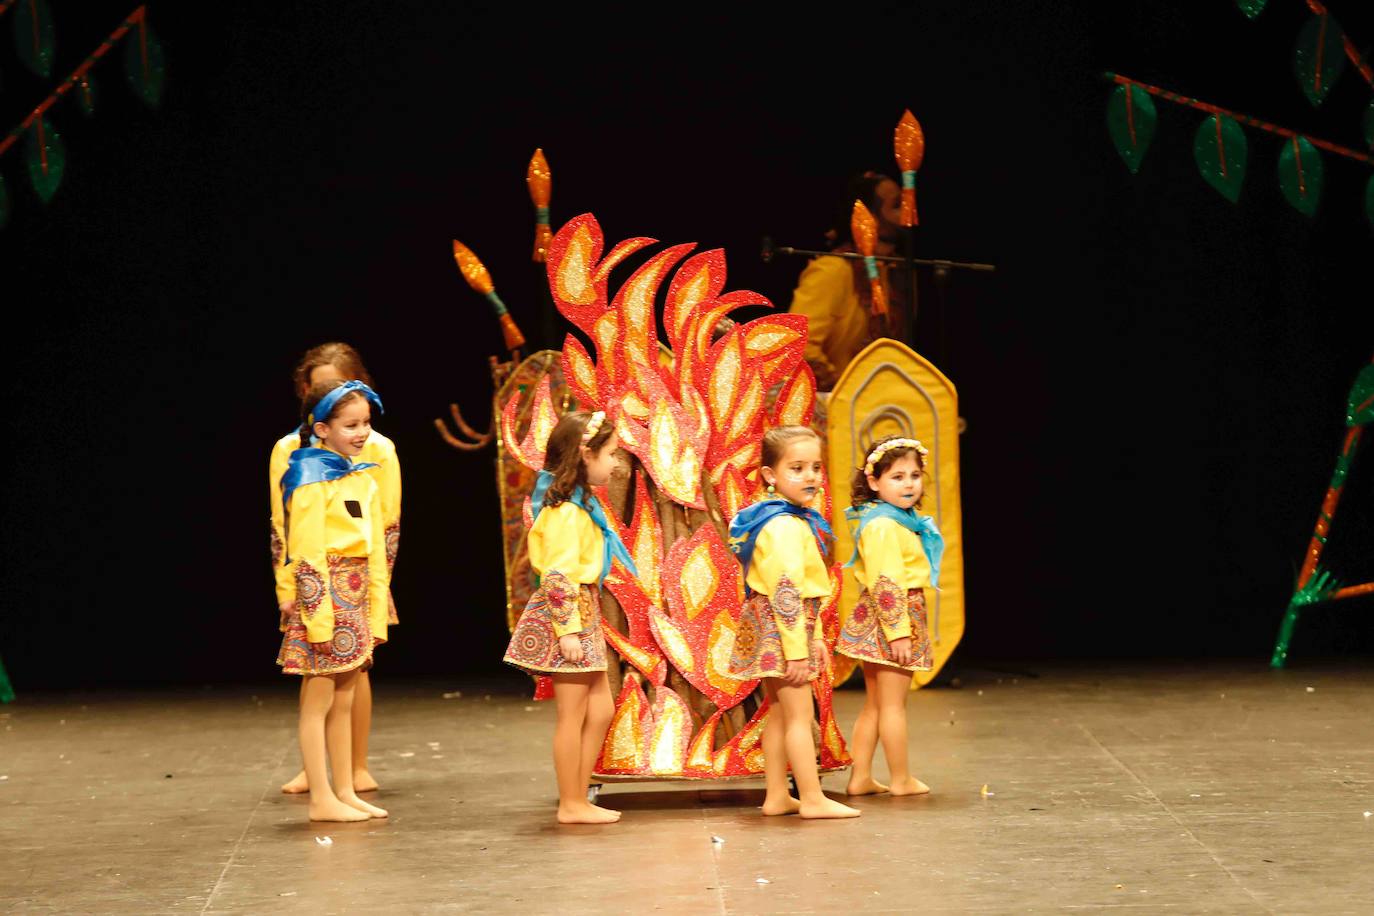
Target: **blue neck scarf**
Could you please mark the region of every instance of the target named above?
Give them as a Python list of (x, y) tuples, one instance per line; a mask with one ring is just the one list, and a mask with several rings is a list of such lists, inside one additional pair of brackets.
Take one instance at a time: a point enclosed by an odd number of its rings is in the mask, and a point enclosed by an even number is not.
[(855, 547), (853, 557), (844, 565), (852, 567), (859, 557), (858, 543), (864, 527), (873, 520), (880, 518), (891, 519), (918, 536), (931, 569), (931, 586), (937, 588), (940, 566), (944, 550), (944, 540), (931, 516), (917, 515), (914, 508), (903, 510), (885, 501), (876, 500), (859, 507), (845, 509), (846, 520), (859, 523), (853, 532)]
[[(603, 534), (603, 566), (599, 581), (603, 581), (611, 571), (613, 558), (618, 560), (637, 578), (638, 573), (631, 554), (615, 529), (610, 525), (603, 507), (595, 495), (584, 491), (584, 487), (578, 486), (574, 490), (569, 500), (587, 513)], [(531, 495), (532, 518), (537, 519), (544, 506), (546, 493), (555, 476), (549, 471), (541, 470), (537, 477), (535, 487)]]
[(747, 577), (758, 535), (767, 523), (780, 515), (793, 515), (801, 518), (808, 523), (818, 543), (823, 548), (823, 536), (833, 537), (832, 530), (823, 516), (813, 508), (803, 507), (782, 498), (769, 498), (745, 507), (732, 519), (729, 530), (730, 548), (737, 556)]
[[(300, 448), (292, 452), (288, 460), (288, 468), (280, 482), (285, 523), (284, 530), (289, 533), (289, 503), (294, 490), (306, 485), (340, 479), (354, 472), (376, 467), (377, 463), (367, 462), (356, 463), (347, 457), (327, 449), (317, 448)], [(290, 563), (289, 552), (283, 562)]]

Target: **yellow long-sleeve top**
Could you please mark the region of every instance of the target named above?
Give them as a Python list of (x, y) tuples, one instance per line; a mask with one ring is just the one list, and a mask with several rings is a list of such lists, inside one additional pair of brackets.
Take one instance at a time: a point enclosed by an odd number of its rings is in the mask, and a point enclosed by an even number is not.
[(600, 579), (604, 561), (604, 535), (587, 512), (570, 500), (541, 510), (528, 535), (528, 552), (531, 565), (541, 577), (541, 587), (549, 601), (551, 616), (556, 637), (579, 633), (584, 627), (578, 600), (581, 585), (597, 584)]
[[(864, 587), (875, 593), (881, 586), (878, 580), (885, 579), (899, 591), (895, 597), (904, 610), (907, 590), (930, 587), (931, 569), (919, 537), (891, 518), (876, 518), (866, 524), (860, 536), (858, 547), (859, 555), (853, 567), (855, 578)], [(911, 637), (910, 619), (906, 613), (878, 616), (888, 641)]]
[(804, 615), (780, 613), (779, 604), (794, 600), (793, 596), (779, 593), (781, 584), (785, 578), (800, 599), (829, 597), (831, 586), (828, 571), (810, 526), (802, 518), (792, 515), (779, 515), (766, 523), (757, 535), (746, 582), (752, 591), (769, 596), (775, 620), (779, 627), (785, 660), (802, 660), (809, 657), (811, 639), (822, 637), (822, 625), (818, 614), (813, 634), (807, 635)]
[[(394, 444), (389, 438), (373, 429), (362, 451), (354, 460), (358, 463), (371, 462), (380, 466), (360, 472), (374, 479), (379, 486), (386, 543), (388, 569), (394, 566), (398, 546), (401, 509), (401, 471)], [(278, 603), (292, 600), (295, 593), (293, 575), (283, 564), (284, 520), (280, 483), (287, 469), (290, 454), (301, 446), (298, 433), (293, 432), (274, 443), (269, 460), (269, 478), (272, 558)]]
[[(836, 257), (818, 257), (811, 261), (801, 274), (789, 308), (790, 313), (805, 315), (808, 320), (808, 336), (804, 354), (805, 361), (811, 366), (821, 390), (831, 390), (839, 376), (857, 353), (870, 343), (869, 315), (860, 302), (850, 261)], [(880, 264), (880, 281), (887, 288), (887, 264)]]
[(368, 617), (373, 636), (385, 641), (387, 629), (387, 594), (388, 578), (383, 517), (379, 486), (364, 472), (355, 472), (339, 479), (303, 485), (294, 490), (290, 502), (287, 529), (287, 545), (290, 562), (284, 565), (290, 579), (290, 590), (311, 642), (328, 642), (334, 635), (334, 610), (332, 574), (329, 557), (365, 557), (368, 562)]

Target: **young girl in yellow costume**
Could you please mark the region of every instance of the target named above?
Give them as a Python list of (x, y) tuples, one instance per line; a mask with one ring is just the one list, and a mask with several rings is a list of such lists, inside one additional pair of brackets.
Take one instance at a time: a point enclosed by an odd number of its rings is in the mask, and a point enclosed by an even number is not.
[[(852, 481), (853, 505), (845, 514), (854, 525), (855, 554), (849, 562), (863, 591), (841, 632), (835, 651), (862, 662), (866, 695), (850, 744), (853, 761), (847, 794), (864, 795), (890, 791), (894, 796), (927, 794), (930, 788), (910, 774), (908, 759), (906, 705), (913, 670), (929, 671), (933, 664), (923, 589), (937, 586), (944, 541), (930, 516), (916, 514), (924, 488), (922, 478), (927, 450), (917, 439), (888, 437), (876, 443)], [(873, 780), (872, 763), (880, 738), (890, 771), (890, 787)]]
[[(741, 614), (729, 667), (730, 676), (743, 679), (761, 678), (771, 708), (762, 737), (766, 786), (763, 815), (799, 814), (804, 818), (842, 818), (859, 816), (860, 812), (825, 796), (821, 788), (812, 733), (813, 711), (811, 683), (829, 663), (818, 616), (820, 601), (830, 594), (830, 579), (818, 542), (831, 531), (821, 514), (809, 506), (818, 491), (822, 476), (821, 442), (814, 431), (804, 427), (782, 427), (770, 431), (763, 437), (761, 474), (770, 496), (741, 510), (730, 523), (730, 542), (744, 569), (749, 594)], [(800, 798), (790, 797), (786, 775), (790, 763)]]
[[(377, 483), (380, 489), (389, 574), (393, 570), (399, 543), (401, 506), (401, 473), (395, 447), (391, 440), (374, 428), (357, 460), (374, 465), (367, 472)], [(357, 351), (347, 343), (329, 342), (312, 348), (303, 355), (294, 372), (296, 395), (303, 402), (311, 387), (324, 381), (356, 379), (370, 386), (373, 382)], [(284, 565), (284, 517), (279, 488), (290, 454), (302, 445), (298, 432), (294, 430), (274, 444), (269, 461), (272, 554), (278, 601), (284, 614), (292, 600), (291, 575)], [(360, 792), (375, 791), (379, 786), (366, 766), (373, 706), (369, 671), (360, 673), (354, 697), (352, 729), (355, 790)], [(307, 776), (303, 769), (281, 788), (284, 793), (297, 794), (309, 791)], [(387, 597), (389, 626), (398, 624), (394, 601), (388, 588)]]
[(386, 640), (387, 615), (385, 597), (388, 582), (384, 528), (379, 487), (364, 471), (369, 466), (352, 461), (362, 452), (369, 435), (372, 406), (380, 413), (381, 401), (368, 385), (358, 381), (326, 381), (311, 388), (299, 436), (304, 443), (312, 432), (320, 446), (295, 449), (281, 481), (281, 499), (285, 509), (286, 565), (291, 575), (292, 603), (282, 614), (284, 634), (278, 661), (285, 673), (304, 676), (298, 733), (309, 786), (311, 820), (352, 821), (387, 816), (387, 812), (358, 798), (353, 782), (351, 719), (355, 691), (361, 672), (371, 665), (374, 646)]
[(585, 791), (615, 709), (606, 674), (606, 648), (601, 626), (599, 589), (616, 557), (631, 574), (637, 574), (632, 558), (589, 487), (606, 485), (616, 466), (617, 437), (612, 422), (600, 411), (570, 413), (562, 418), (549, 436), (544, 469), (539, 474), (530, 500), (534, 523), (528, 535), (528, 556), (541, 581), (518, 621), (503, 660), (529, 673), (551, 675), (556, 706), (553, 754), (559, 797), (557, 820), (561, 823), (603, 824), (617, 822), (621, 813), (589, 803)]

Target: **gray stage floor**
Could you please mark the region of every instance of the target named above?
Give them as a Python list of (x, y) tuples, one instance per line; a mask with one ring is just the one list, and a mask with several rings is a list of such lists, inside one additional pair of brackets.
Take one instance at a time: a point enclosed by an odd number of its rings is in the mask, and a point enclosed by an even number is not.
[[(758, 817), (759, 784), (619, 784), (605, 789), (603, 803), (626, 811), (622, 823), (605, 829), (554, 824), (548, 751), (553, 708), (471, 684), (389, 685), (379, 677), (372, 761), (391, 820), (353, 825), (307, 824), (304, 800), (279, 795), (278, 785), (296, 771), (293, 685), (285, 680), (266, 694), (243, 690), (47, 696), (0, 708), (0, 910), (7, 913), (512, 912), (818, 913), (861, 912), (993, 913), (1112, 909), (1190, 913), (1374, 913), (1374, 777), (1374, 672), (1354, 666), (1273, 674), (1258, 666), (1041, 669), (1038, 678), (965, 671), (960, 689), (927, 689), (912, 695), (909, 721), (918, 774), (935, 788), (927, 799), (857, 799), (865, 815), (846, 823)], [(862, 694), (843, 690), (836, 704), (847, 734)], [(845, 777), (835, 773), (825, 783), (838, 792)]]

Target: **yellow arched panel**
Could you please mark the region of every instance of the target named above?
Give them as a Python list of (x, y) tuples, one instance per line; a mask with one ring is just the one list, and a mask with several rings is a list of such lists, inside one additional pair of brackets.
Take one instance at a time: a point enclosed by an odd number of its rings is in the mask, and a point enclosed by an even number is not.
[[(957, 394), (953, 383), (928, 361), (897, 340), (878, 339), (858, 354), (841, 375), (829, 397), (827, 424), (827, 460), (833, 497), (838, 559), (847, 562), (855, 547), (842, 511), (850, 504), (853, 471), (863, 464), (870, 442), (892, 433), (920, 439), (931, 452), (921, 513), (932, 515), (944, 536), (946, 546), (940, 573), (940, 591), (928, 590), (926, 596), (934, 655), (933, 670), (915, 674), (914, 686), (926, 685), (944, 665), (962, 638), (965, 623)], [(848, 619), (861, 590), (851, 571), (846, 568), (840, 604), (841, 622)]]

